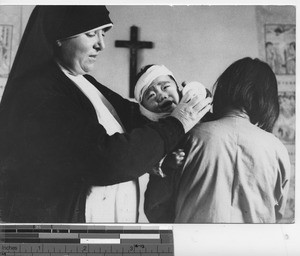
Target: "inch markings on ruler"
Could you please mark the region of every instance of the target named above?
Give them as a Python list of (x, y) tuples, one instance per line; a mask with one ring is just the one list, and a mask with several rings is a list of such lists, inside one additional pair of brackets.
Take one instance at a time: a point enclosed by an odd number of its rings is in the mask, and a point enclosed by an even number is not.
[[(65, 255), (83, 253), (88, 253), (92, 254), (101, 253), (159, 253), (173, 253), (172, 245), (143, 244), (129, 244), (117, 245), (111, 244), (87, 245), (72, 245), (50, 244), (26, 244), (26, 246), (23, 244), (11, 245), (13, 244), (0, 244), (1, 248), (1, 255), (13, 255), (19, 253), (30, 253), (34, 255), (45, 253), (61, 253)], [(38, 249), (42, 247), (44, 249)]]
[(131, 225), (122, 226), (110, 225), (112, 226), (94, 225), (22, 225), (18, 226), (14, 225), (0, 225), (0, 256), (81, 256), (161, 256), (174, 256), (173, 231), (171, 226), (166, 227), (146, 225), (144, 226)]

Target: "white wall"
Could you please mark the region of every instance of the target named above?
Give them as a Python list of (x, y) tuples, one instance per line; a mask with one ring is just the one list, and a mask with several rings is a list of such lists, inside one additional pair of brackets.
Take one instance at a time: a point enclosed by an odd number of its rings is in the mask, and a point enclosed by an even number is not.
[(241, 6), (237, 7), (231, 6), (151, 6), (108, 6), (114, 26), (106, 35), (106, 49), (100, 56), (93, 74), (98, 80), (114, 89), (124, 96), (128, 97), (129, 85), (129, 50), (125, 48), (114, 48), (114, 40), (129, 40), (130, 26), (135, 25), (140, 27), (139, 40), (155, 42), (154, 49), (146, 49), (139, 51), (139, 61), (138, 68), (144, 65), (154, 63), (162, 63), (171, 69), (179, 82), (185, 81), (198, 80), (210, 87), (225, 68), (234, 61), (243, 56), (258, 57), (258, 46), (255, 13), (255, 6)]
[[(128, 6), (112, 5), (108, 7), (114, 26), (106, 35), (106, 48), (99, 56), (96, 67), (92, 74), (96, 79), (120, 93), (123, 97), (128, 97), (129, 91), (129, 50), (125, 48), (118, 48), (114, 47), (115, 40), (130, 40), (130, 26), (135, 25), (139, 27), (139, 40), (154, 42), (154, 49), (143, 49), (139, 51), (138, 69), (145, 65), (155, 63), (162, 63), (171, 69), (179, 82), (196, 80), (200, 81), (210, 88), (224, 69), (234, 61), (244, 56), (259, 57), (255, 10), (255, 6), (159, 6), (155, 5), (141, 6)], [(24, 29), (33, 6), (23, 6), (22, 24)]]
[(23, 33), (24, 31), (26, 26), (31, 13), (34, 7), (35, 6), (29, 5), (26, 5), (22, 6), (22, 10), (21, 25), (21, 29)]

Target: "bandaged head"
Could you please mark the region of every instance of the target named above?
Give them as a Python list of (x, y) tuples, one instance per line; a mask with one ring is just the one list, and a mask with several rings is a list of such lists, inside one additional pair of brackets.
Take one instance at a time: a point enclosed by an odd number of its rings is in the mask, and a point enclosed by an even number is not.
[(146, 71), (138, 80), (135, 87), (134, 94), (136, 100), (139, 104), (141, 113), (149, 119), (153, 121), (157, 121), (161, 118), (168, 116), (171, 113), (155, 113), (150, 111), (145, 108), (142, 104), (143, 97), (145, 93), (154, 80), (160, 76), (170, 76), (175, 82), (177, 84), (175, 79), (173, 73), (163, 65), (154, 65), (149, 68)]
[(166, 75), (170, 76), (174, 79), (175, 83), (176, 81), (172, 72), (163, 65), (154, 65), (149, 68), (146, 71), (138, 80), (135, 87), (134, 94), (135, 98), (138, 103), (142, 103), (143, 96), (146, 91), (154, 80), (160, 76), (162, 76)]

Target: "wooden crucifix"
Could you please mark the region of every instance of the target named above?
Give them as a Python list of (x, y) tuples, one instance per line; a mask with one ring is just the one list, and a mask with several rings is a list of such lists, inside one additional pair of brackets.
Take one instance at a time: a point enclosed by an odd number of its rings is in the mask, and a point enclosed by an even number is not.
[(131, 26), (130, 31), (130, 41), (119, 40), (115, 41), (115, 47), (122, 47), (129, 48), (130, 50), (130, 81), (129, 79), (130, 86), (129, 95), (132, 99), (134, 97), (134, 93), (135, 79), (137, 72), (137, 68), (138, 50), (143, 49), (141, 48), (146, 48), (150, 49), (153, 48), (153, 42), (145, 41), (138, 41), (138, 27), (136, 26)]

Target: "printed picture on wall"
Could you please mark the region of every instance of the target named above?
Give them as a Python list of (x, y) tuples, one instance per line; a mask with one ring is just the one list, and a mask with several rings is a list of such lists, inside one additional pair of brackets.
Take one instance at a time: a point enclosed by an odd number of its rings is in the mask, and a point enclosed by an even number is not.
[(277, 121), (274, 127), (273, 133), (285, 144), (294, 144), (295, 142), (295, 92), (291, 91), (286, 91), (284, 92), (279, 92), (280, 113)]
[(295, 44), (296, 36), (295, 37), (296, 29), (296, 25), (269, 24), (265, 24), (265, 41), (266, 61), (270, 66), (276, 75), (295, 75), (296, 50), (296, 42)]
[(12, 43), (12, 36), (13, 26), (11, 25), (1, 25), (0, 23), (0, 77), (5, 78), (7, 78), (10, 70), (11, 63)]

